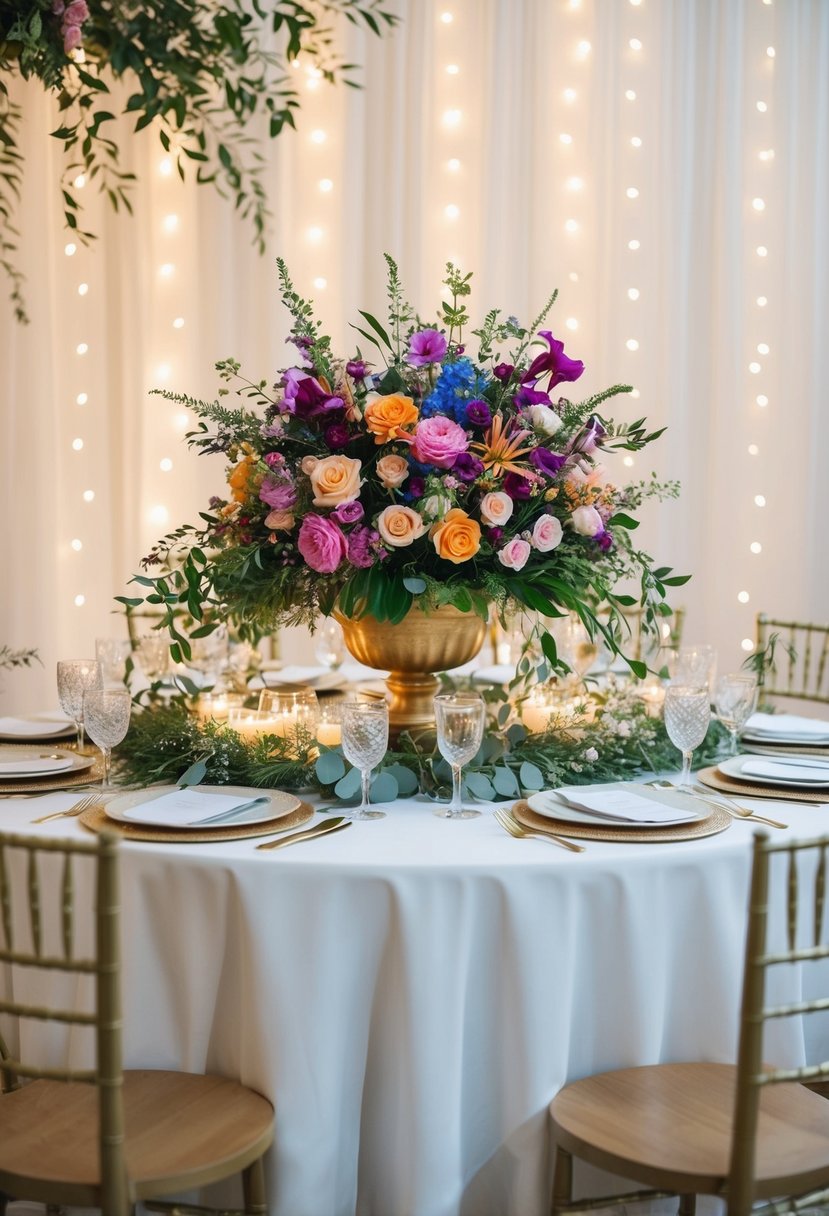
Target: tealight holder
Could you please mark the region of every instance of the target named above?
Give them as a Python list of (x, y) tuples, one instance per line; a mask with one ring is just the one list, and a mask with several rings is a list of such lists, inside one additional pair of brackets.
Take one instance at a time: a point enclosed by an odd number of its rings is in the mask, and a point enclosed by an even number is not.
[(636, 695), (644, 703), (648, 717), (661, 718), (666, 694), (666, 688), (658, 676), (650, 675), (644, 679), (636, 690)]
[(319, 717), (316, 728), (316, 736), (319, 744), (331, 747), (341, 745), (342, 739), (342, 700), (334, 698), (326, 698), (325, 702), (320, 706)]
[(259, 712), (268, 723), (267, 728), (259, 733), (267, 733), (286, 738), (295, 738), (298, 732), (314, 737), (320, 715), (320, 706), (315, 692), (310, 688), (298, 686), (293, 688), (275, 689), (265, 689), (260, 693), (259, 704)]
[(541, 684), (535, 687), (521, 705), (521, 714), (524, 726), (532, 733), (542, 733), (551, 727), (558, 729), (567, 729), (576, 724), (582, 726), (593, 717), (591, 713), (582, 712), (588, 704), (588, 698), (575, 696), (561, 686)]
[(194, 711), (200, 722), (205, 723), (211, 720), (218, 723), (227, 722), (230, 711), (242, 707), (244, 698), (241, 694), (223, 691), (217, 692), (201, 693), (195, 702)]

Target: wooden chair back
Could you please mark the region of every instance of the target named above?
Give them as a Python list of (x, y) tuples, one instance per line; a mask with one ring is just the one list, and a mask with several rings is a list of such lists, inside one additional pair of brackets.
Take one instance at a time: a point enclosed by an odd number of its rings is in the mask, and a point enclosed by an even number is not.
[(757, 651), (765, 649), (772, 635), (777, 633), (790, 653), (780, 655), (774, 669), (761, 675), (762, 692), (767, 696), (787, 697), (829, 704), (829, 624), (821, 625), (778, 620), (761, 613), (757, 617)]
[[(783, 965), (802, 964), (829, 959), (829, 948), (824, 933), (829, 845), (829, 836), (780, 844), (770, 844), (768, 834), (756, 833), (754, 843), (737, 1071), (737, 1087), (729, 1179), (729, 1211), (750, 1213), (752, 1207), (756, 1133), (761, 1089), (766, 1085), (793, 1082), (805, 1083), (829, 1076), (829, 1061), (791, 1069), (774, 1068), (763, 1063), (763, 1031), (766, 1021), (829, 1010), (829, 997), (780, 1005), (766, 1004), (766, 975), (771, 968)], [(775, 857), (785, 858), (785, 948), (769, 948), (769, 895), (771, 866)], [(813, 854), (816, 863), (812, 883), (812, 900), (801, 901), (799, 891), (803, 878), (797, 867), (804, 854)], [(811, 906), (811, 924), (800, 926), (798, 908)], [(829, 1190), (819, 1197), (810, 1196), (810, 1203), (829, 1196)]]
[[(95, 976), (94, 1009), (90, 1012), (27, 1005), (0, 997), (0, 1013), (19, 1019), (49, 1020), (93, 1028), (96, 1038), (96, 1066), (95, 1070), (42, 1069), (13, 1057), (0, 1036), (0, 1093), (20, 1089), (20, 1078), (89, 1083), (98, 1086), (101, 1196), (103, 1210), (110, 1216), (125, 1216), (130, 1211), (123, 1145), (124, 1137), (120, 984), (118, 861), (118, 837), (104, 833), (89, 842), (0, 833), (0, 964)], [(96, 864), (95, 928), (96, 946), (94, 957), (76, 956), (73, 863), (78, 856), (92, 858)], [(44, 906), (39, 859), (41, 854), (63, 855), (57, 933), (62, 948), (50, 954), (44, 951), (44, 941), (53, 939), (44, 922)], [(28, 933), (13, 922), (13, 907), (28, 904)], [(20, 849), (27, 856), (23, 866), (9, 866), (9, 852)], [(27, 899), (16, 898), (18, 879), (26, 872)]]

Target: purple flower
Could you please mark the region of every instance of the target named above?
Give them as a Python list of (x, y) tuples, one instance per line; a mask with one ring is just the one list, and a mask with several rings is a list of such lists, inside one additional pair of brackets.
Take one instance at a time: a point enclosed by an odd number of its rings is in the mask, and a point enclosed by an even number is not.
[(608, 552), (613, 546), (613, 538), (611, 532), (605, 529), (594, 536), (594, 540), (602, 552)]
[(495, 367), (493, 373), (498, 380), (505, 382), (509, 380), (515, 370), (513, 365), (510, 365), (506, 363), (501, 363)]
[(453, 473), (463, 482), (469, 483), (475, 480), (484, 473), (484, 463), (476, 457), (467, 452), (458, 455), (452, 468)]
[(350, 524), (357, 523), (364, 518), (364, 509), (358, 500), (352, 500), (352, 501), (339, 504), (331, 513), (331, 517), (341, 524)]
[(346, 362), (346, 372), (353, 380), (363, 380), (367, 373), (367, 366), (364, 360), (354, 360)]
[(347, 538), (347, 557), (351, 565), (360, 568), (368, 568), (374, 565), (378, 555), (375, 551), (376, 543), (379, 539), (379, 533), (367, 526), (362, 526), (354, 529)]
[(318, 416), (336, 409), (344, 409), (344, 400), (325, 391), (320, 382), (300, 369), (292, 368), (285, 372), (283, 380), (284, 384), (284, 406), (287, 411), (305, 419)]
[(284, 457), (279, 453), (275, 452), (271, 452), (264, 455), (264, 460), (269, 468), (274, 468), (284, 464)]
[(548, 393), (536, 389), (528, 384), (522, 384), (518, 389), (513, 399), (515, 405), (518, 409), (538, 404), (540, 404), (550, 407), (552, 403)]
[(566, 463), (567, 457), (555, 453), (544, 447), (537, 447), (530, 454), (529, 458), (530, 462), (538, 471), (551, 478), (555, 476)]
[(483, 428), (491, 425), (492, 417), (488, 403), (483, 400), (478, 399), (468, 402), (466, 408), (466, 424)]
[(344, 422), (333, 422), (325, 429), (324, 436), (325, 442), (329, 449), (336, 450), (345, 447), (349, 442), (351, 437), (348, 428)]
[(457, 356), (463, 355), (465, 351), (465, 345), (457, 345), (455, 348), (455, 352)]
[(517, 473), (511, 471), (504, 474), (503, 485), (503, 490), (510, 497), (515, 500), (525, 500), (529, 499), (532, 488), (531, 482)]
[(425, 479), (419, 475), (410, 475), (406, 484), (406, 489), (404, 493), (404, 498), (408, 501), (412, 501), (421, 498), (425, 492)]
[(259, 498), (273, 509), (283, 511), (291, 510), (295, 505), (297, 500), (297, 490), (292, 483), (284, 479), (267, 476), (263, 480), (259, 492)]
[(550, 373), (549, 389), (564, 381), (574, 381), (580, 377), (585, 369), (581, 360), (572, 360), (564, 354), (564, 343), (553, 338), (551, 331), (541, 331), (539, 335), (547, 341), (550, 349), (535, 358), (522, 378), (522, 383), (534, 382), (543, 375)]
[(447, 343), (445, 337), (436, 329), (430, 328), (413, 333), (410, 339), (410, 348), (407, 357), (408, 362), (415, 366), (422, 366), (439, 362), (445, 354), (447, 349)]
[(568, 452), (572, 454), (577, 453), (589, 456), (601, 443), (607, 432), (596, 416), (592, 416), (585, 425), (582, 431), (575, 436), (568, 446)]
[(492, 527), (485, 529), (486, 536), (493, 546), (497, 545), (501, 540), (505, 530), (501, 527)]

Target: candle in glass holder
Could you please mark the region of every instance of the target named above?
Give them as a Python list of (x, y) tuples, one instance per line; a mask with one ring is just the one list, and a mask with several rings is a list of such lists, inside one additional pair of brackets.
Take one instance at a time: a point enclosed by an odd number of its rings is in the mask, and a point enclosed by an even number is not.
[(265, 689), (260, 693), (259, 712), (266, 717), (268, 724), (267, 730), (260, 733), (270, 733), (282, 738), (296, 739), (303, 733), (311, 738), (315, 736), (320, 713), (319, 703), (315, 692), (307, 687), (295, 686), (291, 688), (277, 689)]
[(277, 716), (257, 710), (241, 708), (229, 709), (228, 716), (228, 726), (232, 729), (244, 740), (252, 743), (257, 742), (264, 734), (285, 734), (284, 726)]
[(568, 697), (560, 687), (546, 687), (539, 684), (524, 702), (522, 708), (522, 717), (525, 727), (532, 733), (543, 733), (551, 724), (561, 727), (567, 727), (572, 719), (576, 716), (578, 708), (582, 703), (581, 699)]
[(212, 720), (216, 722), (227, 722), (230, 710), (242, 707), (243, 697), (238, 694), (223, 692), (201, 693), (195, 704), (195, 712), (201, 722)]
[(658, 718), (661, 716), (666, 694), (664, 686), (656, 677), (650, 676), (643, 682), (641, 688), (637, 690), (637, 696), (643, 701), (648, 717)]

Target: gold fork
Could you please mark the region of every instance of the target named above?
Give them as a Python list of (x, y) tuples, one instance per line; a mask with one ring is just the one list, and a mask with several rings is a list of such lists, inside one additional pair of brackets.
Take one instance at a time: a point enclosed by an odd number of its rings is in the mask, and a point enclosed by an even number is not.
[(580, 853), (585, 851), (585, 847), (577, 844), (559, 835), (553, 833), (534, 831), (524, 827), (507, 812), (497, 809), (494, 812), (494, 818), (509, 834), (518, 839), (537, 839), (546, 840), (557, 844), (573, 852)]
[(32, 824), (38, 824), (61, 818), (67, 818), (78, 817), (87, 809), (101, 799), (101, 794), (97, 791), (84, 797), (65, 811), (58, 812), (54, 812), (31, 821)]
[(696, 785), (689, 789), (684, 789), (666, 781), (653, 781), (646, 784), (657, 789), (669, 789), (720, 808), (724, 810), (734, 818), (747, 819), (780, 829), (787, 829), (788, 825), (762, 815), (748, 808), (741, 806), (732, 799), (713, 790)]

